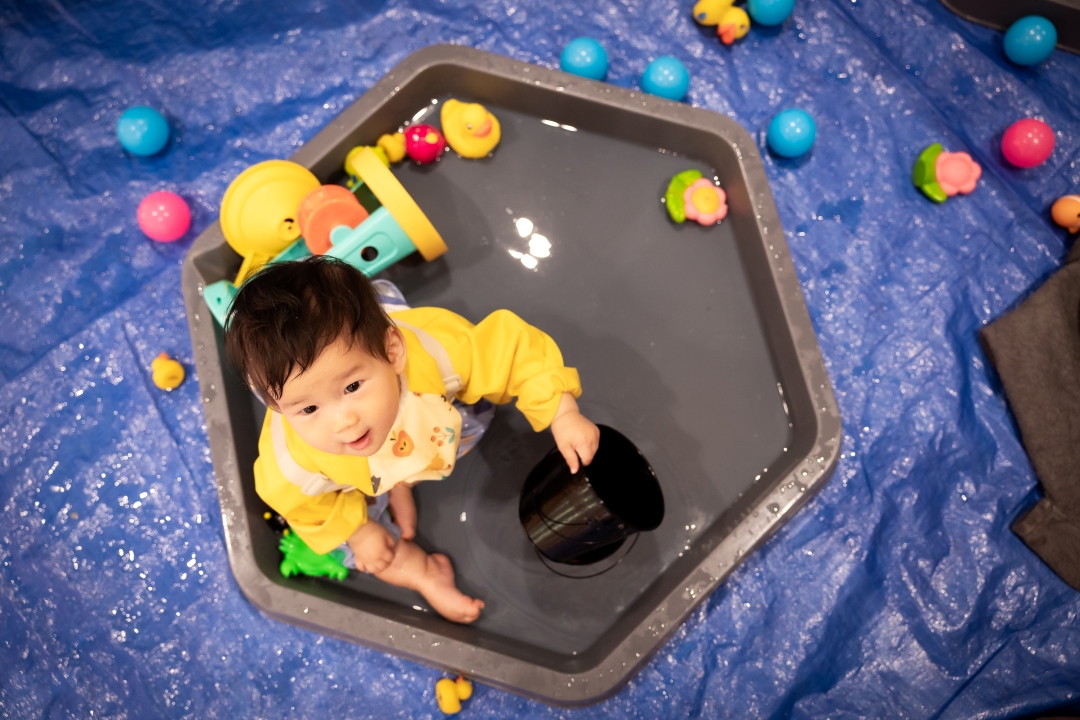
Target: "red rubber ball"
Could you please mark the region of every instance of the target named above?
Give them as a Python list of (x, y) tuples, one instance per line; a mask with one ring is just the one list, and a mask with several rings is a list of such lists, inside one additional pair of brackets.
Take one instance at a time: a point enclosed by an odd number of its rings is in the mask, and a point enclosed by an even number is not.
[(438, 129), (426, 124), (412, 125), (404, 131), (405, 136), (406, 152), (411, 159), (420, 164), (425, 164), (433, 162), (439, 158), (446, 146), (446, 141)]
[(1049, 125), (1039, 120), (1031, 119), (1024, 119), (1018, 121), (1009, 127), (1003, 135), (1001, 147), (1003, 155), (1008, 162), (1019, 168), (1032, 168), (1046, 161), (1052, 154), (1055, 142), (1053, 132)]
[(140, 228), (151, 239), (160, 242), (172, 242), (181, 238), (189, 229), (191, 222), (190, 210), (186, 202), (177, 194), (166, 191), (158, 191), (146, 196), (139, 205), (137, 212), (137, 220)]

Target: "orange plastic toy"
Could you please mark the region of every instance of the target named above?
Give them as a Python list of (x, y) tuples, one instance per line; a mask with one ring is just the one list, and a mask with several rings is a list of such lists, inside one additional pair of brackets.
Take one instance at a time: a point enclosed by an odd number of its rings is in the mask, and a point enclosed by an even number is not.
[(339, 185), (324, 185), (310, 193), (302, 200), (298, 212), (298, 220), (302, 237), (311, 253), (315, 255), (325, 254), (331, 247), (330, 233), (335, 228), (342, 225), (354, 228), (367, 219), (369, 214), (349, 190)]
[(1055, 223), (1062, 227), (1066, 228), (1070, 233), (1080, 233), (1080, 195), (1067, 195), (1058, 199), (1053, 205), (1051, 211), (1052, 217)]

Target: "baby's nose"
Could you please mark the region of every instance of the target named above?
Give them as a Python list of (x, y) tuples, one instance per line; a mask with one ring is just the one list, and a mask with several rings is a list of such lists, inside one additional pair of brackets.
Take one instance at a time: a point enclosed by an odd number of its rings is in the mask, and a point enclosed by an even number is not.
[(357, 423), (359, 419), (358, 414), (351, 410), (343, 410), (337, 414), (334, 429), (335, 432), (339, 432), (348, 429)]

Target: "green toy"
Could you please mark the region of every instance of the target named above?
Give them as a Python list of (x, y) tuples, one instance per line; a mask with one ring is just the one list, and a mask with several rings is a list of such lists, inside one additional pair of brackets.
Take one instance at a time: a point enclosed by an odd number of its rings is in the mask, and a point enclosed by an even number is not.
[(913, 184), (917, 187), (933, 201), (939, 203), (943, 203), (949, 198), (937, 181), (936, 160), (943, 151), (943, 145), (936, 143), (926, 148), (919, 156), (914, 166), (912, 176)]
[(686, 219), (684, 196), (687, 189), (696, 181), (704, 177), (700, 171), (693, 169), (677, 173), (670, 182), (665, 194), (665, 204), (668, 214), (675, 223), (683, 223)]
[(280, 572), (285, 577), (290, 577), (297, 574), (302, 574), (313, 577), (329, 577), (336, 580), (344, 580), (348, 573), (348, 569), (343, 565), (344, 551), (336, 550), (324, 555), (317, 554), (296, 534), (286, 530), (279, 544), (279, 548), (285, 557), (280, 566)]

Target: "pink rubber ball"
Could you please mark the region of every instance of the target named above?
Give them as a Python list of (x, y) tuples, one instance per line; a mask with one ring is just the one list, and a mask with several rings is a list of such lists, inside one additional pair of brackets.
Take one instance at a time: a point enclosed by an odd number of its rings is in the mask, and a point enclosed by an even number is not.
[(189, 229), (191, 222), (190, 210), (186, 202), (177, 194), (166, 191), (157, 191), (145, 197), (140, 204), (137, 211), (137, 220), (140, 228), (151, 239), (160, 242), (172, 242), (181, 238)]
[(418, 124), (407, 128), (404, 133), (406, 148), (406, 152), (411, 159), (420, 164), (425, 164), (433, 162), (439, 158), (446, 146), (446, 141), (438, 129), (426, 124)]
[(1053, 132), (1049, 125), (1037, 119), (1024, 119), (1016, 122), (1007, 129), (1002, 139), (1001, 147), (1003, 155), (1008, 162), (1019, 168), (1032, 168), (1046, 161), (1052, 154), (1055, 142)]

